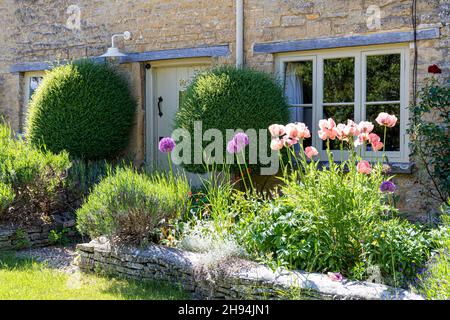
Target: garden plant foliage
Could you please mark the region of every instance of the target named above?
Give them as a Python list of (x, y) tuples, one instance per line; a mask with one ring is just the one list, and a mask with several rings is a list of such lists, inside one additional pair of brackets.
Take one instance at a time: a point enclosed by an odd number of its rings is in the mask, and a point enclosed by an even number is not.
[(169, 177), (165, 174), (155, 173), (151, 174), (139, 173), (131, 168), (119, 168), (114, 171), (111, 171), (107, 177), (94, 187), (91, 193), (81, 208), (77, 210), (78, 230), (83, 234), (88, 235), (93, 238), (100, 236), (107, 236), (111, 239), (134, 243), (142, 243), (154, 240), (157, 233), (157, 228), (163, 226), (173, 219), (181, 219), (188, 209), (190, 200), (188, 196), (189, 185), (184, 176)]
[(57, 211), (64, 205), (61, 195), (64, 186), (66, 173), (71, 164), (67, 152), (56, 154), (33, 147), (21, 139), (15, 139), (9, 126), (5, 124), (0, 124), (0, 220), (5, 220), (24, 224), (31, 223), (45, 215), (49, 215)]

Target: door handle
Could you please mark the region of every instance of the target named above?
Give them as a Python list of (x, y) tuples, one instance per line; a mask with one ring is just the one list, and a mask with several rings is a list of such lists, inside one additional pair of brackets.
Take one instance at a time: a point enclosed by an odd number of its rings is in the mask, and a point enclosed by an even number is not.
[(161, 110), (161, 103), (163, 102), (163, 98), (160, 96), (158, 99), (158, 104), (157, 102), (158, 110), (158, 114), (160, 118), (161, 116), (162, 118), (163, 114)]

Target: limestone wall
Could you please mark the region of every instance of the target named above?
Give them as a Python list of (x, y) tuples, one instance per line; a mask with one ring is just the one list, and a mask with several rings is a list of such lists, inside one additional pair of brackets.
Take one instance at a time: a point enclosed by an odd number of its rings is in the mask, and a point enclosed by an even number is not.
[(104, 238), (100, 238), (89, 243), (77, 245), (77, 249), (80, 255), (78, 262), (79, 267), (86, 272), (96, 272), (142, 280), (150, 280), (165, 281), (176, 285), (180, 285), (186, 290), (192, 293), (194, 297), (202, 299), (285, 299), (302, 297), (308, 299), (335, 299), (402, 300), (420, 300), (423, 298), (404, 290), (373, 283), (350, 281), (336, 282), (329, 279), (326, 275), (311, 273), (283, 271), (275, 272), (264, 266), (248, 261), (237, 259), (219, 262), (215, 265), (204, 265), (206, 260), (203, 254), (188, 252), (162, 246), (154, 245), (139, 249), (127, 246), (113, 246)]

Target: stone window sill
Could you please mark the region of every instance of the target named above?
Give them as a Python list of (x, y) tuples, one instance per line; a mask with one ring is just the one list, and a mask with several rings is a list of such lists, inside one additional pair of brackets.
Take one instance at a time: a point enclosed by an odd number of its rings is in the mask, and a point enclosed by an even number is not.
[[(389, 163), (389, 164), (391, 168), (390, 173), (395, 174), (411, 174), (413, 173), (414, 163), (412, 162), (393, 162)], [(322, 167), (328, 167), (328, 161), (320, 161), (319, 164)], [(336, 163), (341, 163), (337, 161), (336, 161)]]

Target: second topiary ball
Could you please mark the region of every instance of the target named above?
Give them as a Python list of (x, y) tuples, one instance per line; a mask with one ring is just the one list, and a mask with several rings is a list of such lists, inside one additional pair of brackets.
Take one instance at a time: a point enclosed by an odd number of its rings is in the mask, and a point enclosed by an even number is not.
[[(228, 66), (223, 66), (198, 75), (188, 88), (179, 111), (176, 115), (175, 128), (187, 129), (193, 138), (194, 121), (202, 121), (202, 132), (211, 129), (219, 129), (225, 138), (226, 129), (241, 129), (245, 131), (249, 129), (255, 129), (257, 133), (259, 129), (266, 129), (273, 123), (285, 124), (289, 118), (288, 106), (284, 97), (282, 87), (277, 84), (274, 77), (267, 73), (245, 68), (241, 69)], [(205, 172), (204, 164), (189, 164), (184, 166), (188, 171), (197, 172)], [(224, 141), (224, 155), (226, 151), (226, 141)], [(270, 139), (269, 134), (266, 139)]]
[(118, 156), (127, 146), (133, 122), (136, 103), (130, 92), (126, 79), (112, 67), (107, 64), (101, 64), (89, 61), (81, 61), (57, 67), (47, 73), (43, 81), (35, 93), (30, 103), (26, 133), (30, 142), (36, 145), (44, 145), (49, 150), (56, 153), (66, 149), (72, 157), (87, 159), (110, 159)]

